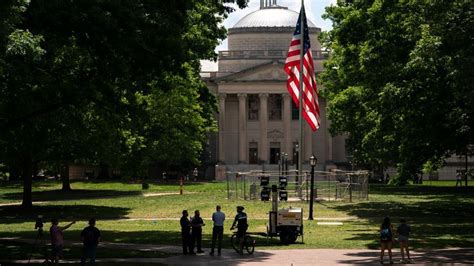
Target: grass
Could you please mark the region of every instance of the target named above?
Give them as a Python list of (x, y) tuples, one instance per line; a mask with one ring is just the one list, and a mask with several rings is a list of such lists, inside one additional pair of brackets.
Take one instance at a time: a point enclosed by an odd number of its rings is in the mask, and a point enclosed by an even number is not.
[[(101, 229), (104, 241), (112, 242), (180, 245), (179, 220), (158, 220), (162, 218), (178, 219), (182, 209), (194, 210), (199, 209), (204, 218), (210, 217), (216, 204), (220, 204), (227, 215), (226, 227), (229, 227), (237, 205), (244, 205), (249, 218), (251, 232), (266, 232), (266, 218), (271, 207), (271, 202), (235, 200), (226, 200), (226, 183), (206, 183), (185, 185), (185, 195), (165, 195), (144, 197), (143, 193), (178, 192), (180, 187), (176, 184), (163, 184), (151, 183), (149, 190), (143, 191), (140, 184), (132, 184), (120, 182), (72, 182), (73, 192), (60, 192), (60, 183), (53, 181), (34, 182), (33, 200), (45, 203), (35, 205), (31, 210), (23, 210), (17, 206), (0, 206), (0, 237), (15, 237), (35, 238), (34, 223), (36, 215), (41, 214), (48, 220), (57, 216), (62, 224), (73, 219), (79, 222), (65, 232), (65, 239), (77, 240), (81, 229), (86, 226), (86, 221), (93, 216), (98, 219), (97, 225)], [(327, 248), (378, 248), (378, 227), (384, 217), (389, 215), (396, 226), (400, 217), (406, 218), (412, 226), (413, 232), (411, 244), (416, 248), (474, 247), (474, 191), (473, 187), (463, 188), (454, 188), (454, 182), (426, 182), (422, 185), (411, 185), (404, 187), (396, 187), (384, 185), (372, 185), (370, 189), (369, 201), (348, 202), (324, 201), (315, 203), (314, 213), (316, 221), (304, 221), (305, 243), (286, 246), (281, 246), (276, 238), (272, 240), (257, 236), (257, 245), (259, 249)], [(0, 184), (0, 203), (21, 202), (21, 184)], [(335, 219), (350, 218), (342, 226), (326, 225), (317, 225), (317, 219), (322, 217)], [(203, 243), (205, 247), (210, 245), (212, 223), (208, 220), (203, 232)], [(290, 206), (303, 207), (306, 218), (308, 206), (306, 202), (280, 203), (281, 208)], [(229, 249), (230, 230), (227, 232), (224, 244)], [(130, 254), (130, 256), (146, 256), (154, 254)], [(48, 222), (44, 228), (50, 228)]]

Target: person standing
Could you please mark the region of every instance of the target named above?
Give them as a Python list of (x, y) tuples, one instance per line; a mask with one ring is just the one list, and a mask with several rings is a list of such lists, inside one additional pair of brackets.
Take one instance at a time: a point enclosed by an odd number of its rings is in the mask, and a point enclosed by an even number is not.
[(454, 186), (458, 187), (458, 184), (461, 188), (462, 184), (462, 177), (460, 171), (457, 171), (456, 176), (456, 185)]
[(101, 234), (99, 229), (95, 227), (96, 223), (95, 217), (89, 220), (89, 226), (84, 228), (80, 235), (83, 243), (83, 253), (81, 259), (81, 265), (84, 266), (88, 258), (90, 261), (90, 265), (96, 265), (95, 263), (97, 246), (100, 241)]
[(67, 229), (76, 222), (74, 221), (73, 221), (65, 226), (63, 227), (59, 227), (59, 223), (58, 219), (52, 219), (52, 225), (50, 228), (51, 243), (52, 249), (52, 263), (53, 263), (58, 266), (60, 257), (62, 257), (62, 252), (64, 245), (63, 231)]
[(381, 248), (380, 259), (380, 263), (383, 264), (384, 251), (387, 250), (389, 255), (390, 263), (391, 264), (393, 264), (392, 255), (392, 239), (393, 233), (392, 235), (393, 229), (389, 217), (385, 217), (383, 222), (380, 228), (380, 238)]
[(243, 206), (237, 206), (237, 214), (235, 218), (231, 227), (231, 231), (232, 230), (234, 229), (236, 224), (237, 224), (237, 236), (239, 239), (239, 253), (243, 255), (243, 249), (244, 237), (248, 228), (247, 216), (245, 212), (243, 212), (244, 208)]
[(191, 220), (192, 234), (192, 240), (191, 251), (194, 251), (194, 244), (196, 244), (197, 249), (197, 253), (203, 253), (205, 252), (201, 249), (202, 235), (202, 226), (204, 226), (205, 225), (201, 217), (200, 218), (200, 214), (199, 210), (196, 210), (194, 216)]
[(182, 242), (183, 254), (186, 255), (188, 254), (188, 249), (190, 254), (195, 254), (192, 249), (191, 246), (191, 233), (190, 235), (191, 226), (190, 222), (188, 218), (188, 213), (187, 209), (182, 211), (182, 216), (180, 220), (181, 230)]
[(225, 215), (221, 210), (221, 206), (217, 205), (216, 208), (216, 212), (213, 213), (212, 218), (212, 219), (214, 223), (212, 235), (212, 243), (210, 255), (214, 255), (214, 250), (216, 242), (216, 238), (218, 241), (218, 246), (217, 244), (218, 253), (219, 257), (221, 254), (221, 250), (223, 235), (223, 231), (224, 225)]
[(404, 250), (407, 256), (408, 262), (411, 263), (411, 260), (408, 245), (409, 233), (410, 235), (411, 230), (410, 226), (407, 224), (405, 219), (401, 219), (400, 222), (402, 223), (398, 226), (397, 230), (398, 236), (398, 241), (400, 246), (402, 259), (401, 263), (405, 263), (404, 252)]

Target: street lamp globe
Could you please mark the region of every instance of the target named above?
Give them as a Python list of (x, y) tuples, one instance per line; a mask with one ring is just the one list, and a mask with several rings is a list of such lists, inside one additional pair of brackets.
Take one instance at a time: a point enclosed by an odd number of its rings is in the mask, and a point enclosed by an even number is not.
[(310, 164), (311, 166), (315, 166), (317, 162), (317, 158), (313, 155), (308, 159), (310, 160)]

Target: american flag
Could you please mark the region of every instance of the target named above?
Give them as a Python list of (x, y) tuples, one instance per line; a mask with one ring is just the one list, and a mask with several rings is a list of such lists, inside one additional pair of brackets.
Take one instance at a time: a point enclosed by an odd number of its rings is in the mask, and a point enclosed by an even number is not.
[[(320, 127), (320, 113), (318, 101), (318, 93), (315, 76), (313, 59), (310, 47), (309, 31), (307, 25), (306, 16), (304, 16), (304, 34), (303, 41), (304, 54), (303, 89), (303, 116), (314, 132)], [(287, 84), (287, 88), (295, 104), (299, 107), (299, 82), (300, 60), (300, 46), (302, 37), (301, 34), (301, 17), (304, 12), (304, 7), (302, 7), (289, 49), (284, 68), (285, 71), (288, 75)]]

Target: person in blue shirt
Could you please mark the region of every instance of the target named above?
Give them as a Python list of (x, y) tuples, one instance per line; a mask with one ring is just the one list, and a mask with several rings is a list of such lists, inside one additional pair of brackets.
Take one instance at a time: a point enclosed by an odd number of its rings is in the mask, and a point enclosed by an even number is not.
[(239, 253), (243, 255), (243, 247), (244, 237), (248, 228), (247, 216), (245, 212), (243, 212), (244, 208), (243, 206), (237, 206), (237, 214), (232, 225), (231, 230), (235, 228), (236, 223), (237, 225), (237, 236), (239, 239)]
[(212, 238), (212, 246), (211, 250), (210, 255), (214, 255), (214, 251), (216, 239), (218, 239), (218, 253), (219, 257), (221, 254), (221, 250), (223, 234), (223, 227), (225, 218), (225, 214), (221, 211), (221, 206), (217, 205), (216, 208), (216, 212), (213, 213), (212, 218), (214, 224)]

